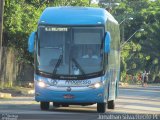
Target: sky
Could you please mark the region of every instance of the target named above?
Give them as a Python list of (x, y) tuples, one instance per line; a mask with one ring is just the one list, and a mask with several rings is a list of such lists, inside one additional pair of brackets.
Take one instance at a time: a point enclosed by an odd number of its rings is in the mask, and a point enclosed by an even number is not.
[(92, 0), (91, 3), (94, 4), (98, 4), (99, 0)]

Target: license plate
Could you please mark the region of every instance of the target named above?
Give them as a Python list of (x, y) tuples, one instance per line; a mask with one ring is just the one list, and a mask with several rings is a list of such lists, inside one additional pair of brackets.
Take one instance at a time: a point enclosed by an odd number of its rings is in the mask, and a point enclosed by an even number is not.
[(89, 80), (66, 80), (65, 83), (67, 86), (84, 86), (92, 84), (91, 83), (91, 81)]
[(67, 94), (65, 95), (64, 96), (65, 99), (70, 99), (74, 98), (74, 95), (69, 94)]

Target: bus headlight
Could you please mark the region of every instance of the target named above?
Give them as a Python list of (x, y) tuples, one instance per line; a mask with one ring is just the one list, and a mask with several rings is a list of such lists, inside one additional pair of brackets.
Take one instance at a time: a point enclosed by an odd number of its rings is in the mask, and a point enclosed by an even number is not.
[(102, 85), (99, 83), (98, 83), (94, 84), (95, 89), (96, 88), (98, 88)]
[(88, 87), (92, 88), (96, 88), (94, 89), (99, 88), (102, 86), (102, 83), (98, 82), (99, 83), (95, 83), (93, 84), (88, 86)]
[(38, 86), (43, 88), (47, 86), (46, 85), (43, 81), (38, 81)]

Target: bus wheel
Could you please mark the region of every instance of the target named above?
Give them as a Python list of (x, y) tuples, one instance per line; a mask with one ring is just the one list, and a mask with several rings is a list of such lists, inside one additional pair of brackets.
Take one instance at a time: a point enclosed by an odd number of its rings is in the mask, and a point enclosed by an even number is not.
[(107, 104), (108, 109), (114, 109), (115, 107), (115, 103), (113, 99), (112, 101), (108, 101), (108, 106)]
[(106, 111), (106, 103), (97, 103), (97, 112), (101, 113), (105, 113)]
[(48, 110), (49, 108), (49, 102), (40, 102), (40, 106), (41, 110)]

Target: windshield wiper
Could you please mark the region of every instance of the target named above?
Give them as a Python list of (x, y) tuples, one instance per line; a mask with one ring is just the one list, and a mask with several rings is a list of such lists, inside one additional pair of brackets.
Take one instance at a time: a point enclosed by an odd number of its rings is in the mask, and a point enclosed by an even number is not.
[(81, 66), (80, 65), (76, 60), (77, 59), (72, 58), (72, 60), (75, 64), (76, 67), (79, 68), (79, 69), (84, 76), (85, 74), (85, 73)]
[(62, 61), (63, 55), (60, 55), (58, 60), (55, 66), (53, 71), (53, 75), (55, 75), (57, 71), (57, 69)]

